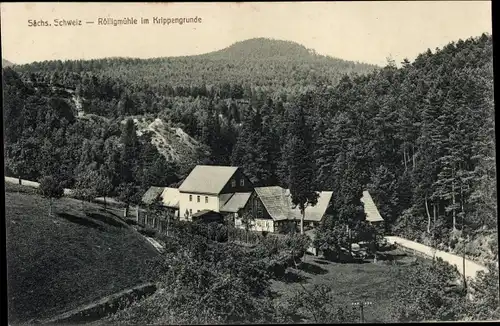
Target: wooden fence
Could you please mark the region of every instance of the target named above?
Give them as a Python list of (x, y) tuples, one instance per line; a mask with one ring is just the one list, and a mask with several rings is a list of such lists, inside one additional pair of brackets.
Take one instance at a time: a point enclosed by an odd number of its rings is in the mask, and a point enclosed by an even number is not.
[[(173, 213), (169, 211), (142, 209), (136, 207), (135, 216), (137, 224), (141, 226), (150, 228), (162, 234), (166, 234), (168, 230), (173, 230), (178, 222), (178, 219), (174, 217)], [(280, 234), (252, 231), (247, 231), (243, 229), (235, 227), (232, 225), (225, 224), (219, 231), (227, 235), (227, 240), (233, 242), (239, 242), (252, 245), (259, 243), (265, 237), (281, 238), (284, 235)]]

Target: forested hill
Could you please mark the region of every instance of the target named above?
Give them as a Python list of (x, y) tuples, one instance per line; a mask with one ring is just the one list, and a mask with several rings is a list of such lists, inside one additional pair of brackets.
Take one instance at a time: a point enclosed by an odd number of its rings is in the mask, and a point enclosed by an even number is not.
[[(113, 58), (83, 61), (45, 61), (20, 66), (15, 70), (23, 72), (71, 72), (75, 73), (92, 72), (99, 75), (121, 80), (125, 83), (142, 85), (146, 83), (159, 91), (180, 96), (186, 94), (197, 96), (207, 88), (224, 98), (249, 96), (256, 87), (265, 93), (284, 89), (297, 91), (305, 87), (313, 86), (321, 82), (336, 84), (344, 74), (365, 74), (379, 67), (372, 65), (352, 62), (314, 54), (303, 46), (293, 42), (260, 38), (239, 42), (225, 49), (202, 55), (148, 59)], [(235, 90), (230, 90), (230, 85), (235, 86)]]
[[(482, 36), (450, 43), (441, 49), (424, 51), (413, 62), (405, 61), (400, 69), (391, 64), (368, 74), (345, 76), (335, 83), (319, 63), (288, 61), (293, 70), (272, 70), (268, 64), (256, 59), (253, 66), (213, 58), (193, 57), (147, 60), (118, 59), (38, 63), (4, 69), (4, 113), (7, 173), (35, 179), (47, 173), (58, 173), (70, 188), (89, 167), (111, 177), (114, 193), (127, 197), (126, 189), (144, 190), (151, 184), (164, 185), (182, 178), (196, 162), (241, 165), (255, 184), (288, 184), (289, 167), (294, 163), (290, 149), (291, 141), (299, 136), (307, 140), (310, 160), (316, 179), (315, 189), (334, 190), (333, 213), (337, 220), (350, 222), (358, 217), (362, 189), (369, 188), (382, 212), (389, 231), (423, 242), (464, 250), (460, 229), (473, 238), (497, 230), (492, 52), (492, 36)], [(199, 157), (181, 165), (185, 170), (181, 172), (174, 162), (166, 162), (151, 145), (151, 135), (136, 136), (133, 122), (122, 124), (124, 117), (143, 115), (151, 122), (158, 118), (185, 132), (208, 149), (198, 151)], [(81, 100), (83, 112), (109, 118), (87, 120), (75, 117), (73, 105), (63, 93), (74, 92), (73, 97)], [(487, 241), (478, 241), (482, 253), (490, 258), (495, 255)], [(259, 82), (274, 86), (271, 92), (257, 86)], [(270, 46), (264, 53), (281, 53)], [(240, 51), (238, 44), (225, 51)], [(303, 50), (297, 50), (296, 56), (307, 56)], [(219, 81), (219, 87), (209, 87)]]

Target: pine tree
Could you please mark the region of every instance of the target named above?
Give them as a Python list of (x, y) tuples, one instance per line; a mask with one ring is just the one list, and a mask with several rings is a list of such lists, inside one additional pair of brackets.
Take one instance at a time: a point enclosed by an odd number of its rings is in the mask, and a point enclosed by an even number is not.
[(304, 234), (304, 226), (305, 210), (308, 206), (312, 206), (316, 205), (318, 198), (318, 194), (315, 188), (315, 168), (312, 153), (312, 144), (311, 133), (306, 124), (304, 110), (299, 106), (295, 112), (295, 122), (291, 130), (290, 151), (287, 155), (290, 159), (286, 160), (290, 163), (289, 172), (289, 188), (293, 204), (299, 207), (301, 214), (301, 234)]

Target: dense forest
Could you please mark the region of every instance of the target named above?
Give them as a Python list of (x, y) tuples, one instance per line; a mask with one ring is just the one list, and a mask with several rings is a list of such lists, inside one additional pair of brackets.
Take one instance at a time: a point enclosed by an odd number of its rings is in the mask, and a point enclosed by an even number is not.
[[(180, 181), (191, 166), (200, 163), (241, 165), (253, 181), (259, 185), (279, 184), (290, 187), (288, 177), (294, 161), (291, 144), (298, 136), (307, 141), (309, 163), (314, 173), (314, 184), (317, 190), (334, 190), (333, 211), (334, 220), (348, 222), (359, 218), (361, 190), (367, 189), (371, 191), (386, 221), (387, 231), (428, 243), (454, 248), (462, 231), (473, 237), (478, 232), (486, 233), (497, 229), (492, 50), (492, 36), (482, 36), (450, 43), (441, 49), (423, 52), (412, 62), (405, 60), (399, 69), (392, 61), (380, 69), (318, 55), (295, 43), (261, 39), (237, 43), (227, 49), (200, 56), (143, 60), (121, 58), (84, 61), (50, 61), (6, 68), (3, 72), (5, 133), (7, 174), (35, 179), (47, 174), (57, 175), (71, 188), (86, 170), (100, 171), (113, 184), (108, 195), (118, 195), (132, 202), (150, 185), (167, 185)], [(200, 150), (199, 158), (183, 164), (166, 160), (151, 143), (147, 133), (136, 137), (136, 126), (126, 118), (142, 115), (160, 118), (176, 125), (207, 147), (207, 151)], [(80, 103), (85, 116), (79, 117), (76, 103)]]
[[(335, 252), (346, 240), (346, 224), (353, 231), (349, 238), (366, 239), (371, 231), (363, 228), (362, 190), (369, 189), (386, 222), (386, 231), (441, 248), (475, 255), (478, 250), (487, 251), (486, 260), (498, 260), (497, 242), (489, 242), (484, 249), (465, 246), (465, 239), (497, 238), (492, 36), (484, 35), (451, 43), (442, 48), (423, 52), (412, 62), (404, 60), (400, 69), (390, 60), (384, 69), (321, 56), (295, 43), (263, 39), (241, 42), (223, 50), (199, 56), (143, 60), (119, 58), (84, 61), (50, 61), (3, 68), (6, 175), (35, 180), (50, 176), (67, 188), (89, 189), (92, 182), (99, 184), (99, 195), (115, 196), (128, 203), (135, 203), (149, 186), (177, 185), (196, 164), (231, 164), (241, 166), (256, 185), (281, 185), (294, 191), (329, 190), (334, 192), (331, 211), (317, 231), (316, 244), (326, 251)], [(182, 236), (189, 244), (173, 243), (164, 263), (156, 268), (175, 292), (166, 291), (134, 307), (140, 314), (117, 316), (119, 320), (130, 320), (144, 313), (151, 321), (222, 322), (241, 320), (288, 322), (294, 307), (273, 307), (267, 297), (269, 282), (258, 259), (270, 249), (257, 247), (255, 257), (220, 244), (207, 244), (208, 240)], [(470, 286), (483, 295), (483, 302), (469, 303), (461, 289), (452, 285), (457, 273), (440, 262), (408, 269), (408, 275), (400, 279), (393, 320), (446, 320), (467, 316), (480, 319), (498, 316), (497, 266)], [(198, 156), (180, 159), (166, 158), (152, 141), (150, 133), (139, 131), (136, 118), (160, 119), (197, 139)], [(312, 311), (317, 321), (353, 321), (350, 312), (332, 312), (322, 288), (313, 293), (297, 295), (298, 306), (307, 307), (310, 294), (326, 301)], [(172, 316), (150, 314), (164, 313), (164, 305), (172, 306)], [(206, 291), (217, 291), (217, 295), (207, 301)], [(180, 300), (201, 305), (175, 305)], [(184, 262), (171, 269), (171, 261)], [(196, 276), (199, 283), (185, 281)]]

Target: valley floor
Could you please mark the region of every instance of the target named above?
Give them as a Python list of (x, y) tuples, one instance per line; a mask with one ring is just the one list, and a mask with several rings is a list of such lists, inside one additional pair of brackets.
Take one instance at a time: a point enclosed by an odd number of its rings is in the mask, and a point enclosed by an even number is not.
[[(372, 260), (361, 263), (336, 263), (313, 256), (307, 255), (304, 263), (300, 265), (298, 269), (289, 269), (284, 281), (273, 281), (272, 288), (279, 296), (276, 300), (287, 301), (298, 292), (302, 290), (301, 282), (305, 289), (309, 290), (315, 285), (325, 284), (329, 286), (334, 285), (336, 290), (334, 296), (336, 304), (351, 309), (353, 302), (373, 302), (364, 308), (365, 322), (390, 322), (391, 297), (395, 290), (394, 278), (405, 269), (407, 264), (417, 259), (397, 250), (385, 253), (375, 264)], [(305, 322), (314, 322), (314, 320), (305, 320)]]

